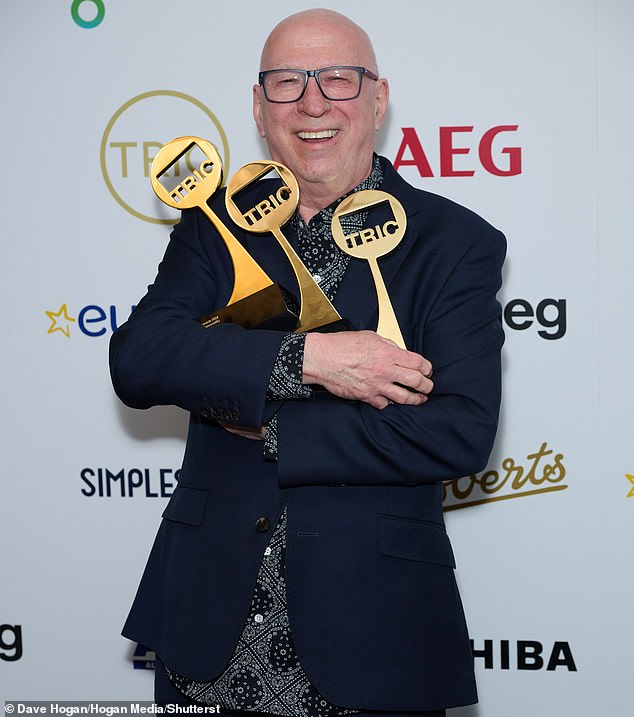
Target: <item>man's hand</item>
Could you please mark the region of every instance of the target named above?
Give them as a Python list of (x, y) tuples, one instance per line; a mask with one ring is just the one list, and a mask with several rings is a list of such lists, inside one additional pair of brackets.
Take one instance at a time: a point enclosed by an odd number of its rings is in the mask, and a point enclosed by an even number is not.
[(326, 333), (309, 332), (306, 337), (303, 370), (303, 384), (318, 384), (340, 398), (360, 400), (380, 410), (391, 403), (417, 405), (424, 403), (433, 388), (431, 363), (419, 354), (399, 348), (395, 343), (371, 331)]
[(257, 427), (239, 426), (235, 424), (218, 421), (219, 425), (230, 433), (253, 440), (262, 440), (266, 437), (267, 427), (266, 425)]

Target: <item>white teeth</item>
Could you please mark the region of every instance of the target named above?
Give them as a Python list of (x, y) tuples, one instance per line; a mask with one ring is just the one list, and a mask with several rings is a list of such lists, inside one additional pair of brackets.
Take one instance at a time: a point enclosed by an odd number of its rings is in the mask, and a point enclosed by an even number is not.
[(332, 138), (337, 134), (337, 130), (322, 130), (324, 131), (312, 132), (299, 132), (298, 134), (299, 138), (304, 139), (315, 139)]

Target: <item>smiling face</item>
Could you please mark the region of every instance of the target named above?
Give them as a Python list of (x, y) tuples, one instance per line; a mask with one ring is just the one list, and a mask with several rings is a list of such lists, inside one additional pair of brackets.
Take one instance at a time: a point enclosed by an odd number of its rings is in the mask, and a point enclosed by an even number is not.
[[(272, 159), (285, 165), (294, 173), (300, 186), (300, 213), (308, 218), (356, 186), (370, 174), (376, 133), (383, 121), (389, 94), (387, 82), (384, 78), (377, 81), (364, 77), (359, 97), (353, 100), (339, 101), (327, 100), (321, 93), (314, 78), (310, 77), (303, 97), (297, 102), (285, 104), (267, 102), (259, 84), (254, 87), (254, 117), (261, 136), (266, 140)], [(296, 14), (280, 23), (269, 36), (262, 53), (261, 69), (316, 69), (337, 65), (361, 66), (377, 73), (376, 61), (369, 38), (359, 27), (343, 16), (331, 11), (315, 10)]]

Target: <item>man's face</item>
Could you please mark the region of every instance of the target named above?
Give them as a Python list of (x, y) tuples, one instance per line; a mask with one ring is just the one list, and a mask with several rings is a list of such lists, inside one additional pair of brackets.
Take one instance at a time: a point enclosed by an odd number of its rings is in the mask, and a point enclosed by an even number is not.
[[(285, 104), (267, 102), (260, 85), (254, 86), (254, 115), (259, 132), (266, 140), (272, 159), (285, 165), (296, 175), (302, 193), (326, 198), (328, 204), (361, 182), (370, 172), (376, 131), (381, 126), (388, 101), (387, 80), (374, 81), (364, 76), (359, 97), (353, 100), (339, 101), (327, 100), (321, 93), (314, 78), (310, 78), (303, 97), (297, 102)], [(375, 70), (372, 49), (364, 38), (344, 24), (333, 22), (298, 22), (271, 36), (263, 52), (262, 69), (316, 69), (337, 65), (353, 65)]]

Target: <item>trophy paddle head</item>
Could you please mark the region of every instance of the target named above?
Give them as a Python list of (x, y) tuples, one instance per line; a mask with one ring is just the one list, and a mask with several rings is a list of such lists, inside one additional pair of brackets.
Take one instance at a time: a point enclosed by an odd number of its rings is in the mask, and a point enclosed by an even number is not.
[[(226, 209), (233, 222), (242, 229), (254, 233), (265, 233), (277, 231), (294, 215), (299, 202), (299, 187), (296, 179), (290, 170), (283, 165), (272, 161), (257, 161), (245, 165), (236, 172), (228, 183), (225, 198)], [(281, 181), (277, 187), (275, 183), (263, 185), (268, 193), (267, 197), (258, 196), (253, 206), (243, 206), (246, 200), (247, 188), (271, 172), (276, 172)], [(253, 205), (253, 199), (246, 204)]]
[[(159, 150), (151, 165), (151, 184), (156, 195), (168, 206), (178, 209), (188, 209), (199, 206), (212, 196), (221, 185), (223, 176), (222, 163), (218, 151), (212, 143), (197, 137), (186, 136), (174, 139)], [(175, 166), (184, 157), (190, 174), (181, 180), (177, 177), (168, 188), (166, 178), (168, 171)], [(194, 153), (199, 156), (196, 161), (199, 167), (193, 168), (190, 159)]]
[[(340, 203), (334, 213), (331, 225), (332, 233), (335, 242), (344, 253), (356, 258), (372, 261), (392, 251), (401, 241), (405, 233), (407, 221), (405, 212), (399, 201), (388, 193), (378, 190), (363, 190), (351, 194)], [(361, 212), (366, 212), (370, 220), (373, 209), (381, 213), (381, 221), (374, 225), (346, 235), (341, 220), (347, 216)], [(385, 214), (388, 207), (390, 216), (386, 219)]]

